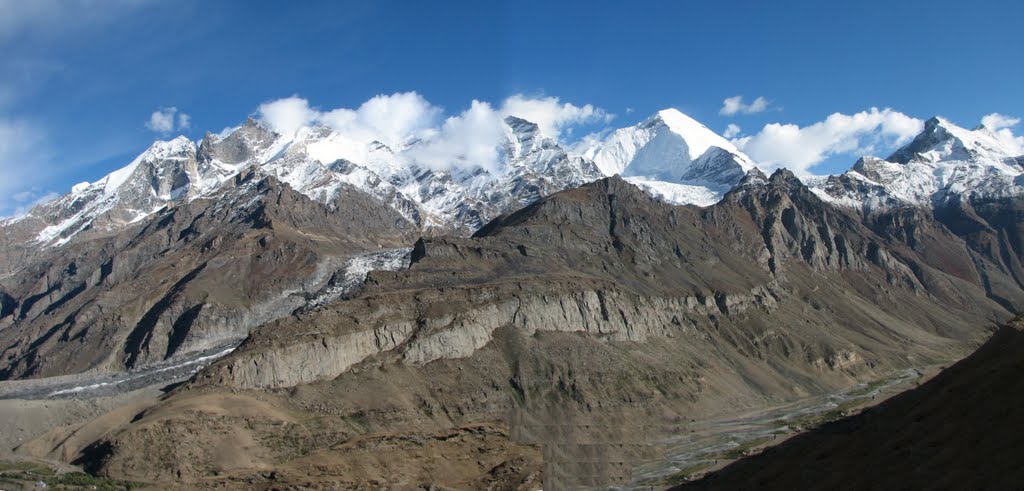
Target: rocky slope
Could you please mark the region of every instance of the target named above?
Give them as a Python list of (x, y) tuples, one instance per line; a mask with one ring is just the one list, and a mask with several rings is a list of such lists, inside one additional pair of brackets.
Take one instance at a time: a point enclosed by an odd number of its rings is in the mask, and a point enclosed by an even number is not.
[[(753, 170), (720, 204), (707, 208), (668, 206), (616, 177), (557, 194), (491, 222), (471, 238), (436, 238), (417, 241), (408, 271), (371, 273), (367, 287), (353, 298), (299, 313), (261, 326), (236, 350), (150, 409), (89, 431), (99, 436), (89, 445), (53, 447), (100, 474), (207, 485), (217, 482), (248, 486), (300, 479), (328, 487), (405, 486), (425, 482), (462, 486), (508, 472), (508, 487), (526, 485), (540, 473), (549, 487), (602, 485), (626, 481), (632, 463), (651, 458), (650, 436), (684, 433), (689, 420), (824, 393), (897, 370), (957, 358), (988, 335), (979, 326), (1011, 314), (987, 294), (976, 265), (987, 261), (937, 222), (916, 230), (913, 241), (897, 231), (865, 227), (860, 216), (829, 205), (787, 172), (765, 175)], [(403, 459), (424, 459), (425, 442), (434, 442), (432, 458), (461, 463), (467, 456), (459, 442), (481, 424), (489, 428), (477, 442), (483, 459), (449, 476), (402, 466)], [(219, 461), (206, 442), (227, 442), (245, 427), (237, 461)], [(370, 479), (370, 465), (359, 453), (371, 448), (381, 456)], [(1020, 288), (999, 292), (1003, 297), (1021, 299)], [(225, 404), (223, 393), (237, 394), (241, 402)], [(155, 462), (177, 462), (172, 469)]]
[(998, 331), (984, 346), (924, 384), (855, 416), (829, 424), (793, 438), (756, 456), (744, 459), (682, 489), (844, 489), (928, 487), (1006, 489), (1019, 485), (1024, 475), (1014, 456), (1024, 449), (1016, 410), (1023, 402), (1024, 386), (1020, 374), (1024, 366), (1024, 321), (1019, 318)]
[(198, 199), (158, 211), (152, 219), (126, 227), (122, 232), (49, 249), (20, 274), (3, 280), (4, 309), (0, 314), (1, 377), (6, 378), (61, 375), (90, 371), (126, 370), (187, 353), (202, 351), (244, 338), (250, 329), (306, 305), (320, 290), (329, 287), (333, 275), (343, 275), (349, 256), (384, 247), (398, 247), (411, 242), (416, 226), (363, 192), (348, 186), (340, 188), (333, 202), (335, 210), (311, 200), (273, 178), (252, 171), (229, 182), (216, 200)]
[(942, 242), (926, 243), (919, 240), (920, 231), (934, 227), (934, 220), (965, 241), (978, 275), (990, 296), (1010, 311), (1021, 312), (1024, 308), (1019, 298), (1008, 298), (1002, 293), (1024, 287), (1024, 271), (1020, 262), (1024, 254), (1024, 220), (1021, 197), (1024, 192), (1024, 167), (1019, 156), (1005, 146), (985, 126), (971, 131), (961, 128), (940, 117), (926, 121), (923, 132), (885, 160), (869, 157), (860, 159), (849, 172), (815, 183), (814, 191), (826, 201), (856, 211), (868, 226), (884, 233), (901, 235), (907, 244), (921, 253), (930, 248), (937, 252), (948, 246)]
[[(457, 487), (526, 487), (592, 486), (625, 482), (633, 463), (658, 457), (651, 438), (686, 432), (687, 420), (823, 394), (902, 369), (958, 358), (983, 340), (989, 327), (1024, 308), (1024, 203), (1021, 199), (1020, 162), (979, 130), (966, 131), (936, 118), (916, 140), (885, 161), (864, 159), (847, 174), (805, 186), (787, 171), (765, 176), (736, 147), (678, 111), (662, 111), (635, 127), (619, 130), (590, 149), (567, 150), (528, 120), (507, 117), (498, 166), (429, 167), (413, 159), (425, 141), (365, 144), (327, 127), (310, 127), (282, 136), (251, 120), (225, 137), (159, 142), (125, 168), (0, 226), (0, 379), (130, 370), (244, 341), (238, 349), (162, 400), (55, 431), (21, 449), (26, 453), (77, 461), (94, 472), (136, 480), (245, 487), (308, 483), (330, 488), (439, 483)], [(671, 206), (679, 201), (709, 206)]]
[[(501, 163), (497, 167), (462, 165), (444, 169), (421, 164), (415, 157), (429, 141), (407, 140), (394, 149), (376, 141), (368, 144), (326, 127), (308, 127), (282, 135), (251, 119), (222, 138), (208, 133), (198, 145), (184, 138), (158, 142), (126, 166), (93, 183), (80, 183), (68, 194), (15, 219), (0, 222), (0, 330), (0, 377), (28, 377), (131, 368), (242, 338), (254, 326), (299, 308), (299, 297), (312, 295), (348, 255), (368, 253), (383, 246), (411, 245), (413, 234), (432, 235), (447, 233), (468, 235), (501, 213), (519, 208), (555, 192), (596, 180), (604, 175), (593, 161), (563, 148), (531, 122), (510, 115), (504, 121), (505, 135), (500, 144)], [(701, 125), (674, 110), (663, 111), (636, 130), (650, 138), (635, 139), (632, 152), (648, 159), (665, 158), (675, 174), (705, 179), (710, 187), (645, 180), (646, 188), (668, 200), (710, 202), (739, 177), (734, 176), (749, 160)], [(268, 227), (253, 212), (267, 200), (254, 183), (266, 177), (290, 199), (272, 204), (275, 211), (292, 220), (293, 235), (315, 238), (308, 258), (272, 259), (283, 264), (267, 267), (283, 277), (238, 276), (249, 268), (251, 244), (228, 252), (225, 246), (260, 238)], [(205, 280), (223, 271), (239, 283), (225, 292), (220, 284)], [(203, 245), (194, 241), (196, 229), (178, 230), (193, 219), (203, 226)], [(643, 169), (642, 160), (621, 163), (622, 169)], [(319, 250), (321, 243), (344, 242), (346, 246)], [(196, 323), (223, 327), (190, 332)]]
[[(852, 217), (825, 205), (789, 173), (779, 172), (766, 183), (741, 187), (721, 204), (705, 211), (664, 206), (617, 178), (561, 194), (483, 227), (470, 242), (450, 238), (419, 241), (413, 251), (413, 264), (408, 273), (372, 275), (366, 295), (414, 290), (443, 312), (435, 322), (423, 317), (423, 305), (389, 302), (387, 311), (373, 305), (342, 319), (330, 308), (308, 314), (332, 316), (329, 321), (316, 318), (282, 321), (294, 326), (315, 326), (321, 334), (296, 345), (298, 338), (279, 324), (269, 325), (231, 357), (237, 360), (224, 377), (245, 388), (278, 387), (334, 377), (368, 356), (397, 349), (404, 361), (418, 365), (441, 358), (464, 357), (491, 341), (494, 329), (509, 324), (531, 333), (539, 328), (591, 332), (612, 340), (644, 341), (651, 337), (663, 337), (673, 323), (687, 326), (687, 314), (703, 319), (756, 308), (770, 310), (776, 306), (794, 264), (812, 271), (879, 278), (876, 288), (891, 284), (919, 294), (930, 294), (968, 312), (983, 304), (986, 311), (998, 305), (986, 299), (965, 246), (947, 252), (933, 265), (898, 241), (874, 235)], [(486, 285), (491, 291), (481, 298), (463, 286)], [(457, 301), (446, 288), (441, 295), (432, 293), (449, 285), (467, 296)], [(447, 313), (458, 304), (466, 316)], [(335, 326), (337, 338), (324, 331), (324, 326)], [(956, 243), (951, 233), (936, 239)], [(734, 245), (726, 251), (714, 245), (725, 242)], [(506, 284), (527, 281), (531, 284), (510, 287)], [(543, 284), (534, 284), (537, 276), (548, 278)], [(263, 349), (256, 349), (256, 342), (271, 343)], [(272, 339), (285, 339), (285, 345), (274, 344)], [(255, 361), (245, 354), (261, 353)]]
[[(549, 194), (616, 172), (663, 201), (711, 204), (746, 175), (739, 189), (763, 178), (732, 144), (676, 110), (665, 110), (634, 127), (618, 130), (581, 155), (568, 151), (526, 119), (507, 117), (501, 169), (431, 170), (408, 159), (408, 152), (424, 142), (408, 141), (395, 150), (379, 143), (364, 145), (325, 127), (304, 128), (291, 135), (276, 134), (251, 119), (224, 138), (208, 134), (198, 146), (183, 138), (155, 144), (126, 167), (3, 225), (0, 288), (0, 376), (8, 378), (128, 369), (239, 340), (260, 323), (336, 298), (318, 293), (351, 256), (410, 244), (416, 235), (454, 231), (465, 234), (502, 212), (529, 204)], [(848, 173), (815, 186), (817, 196), (843, 208), (858, 202), (854, 215), (877, 235), (897, 240), (931, 264), (946, 264), (956, 278), (982, 285), (988, 297), (1012, 312), (1024, 307), (1018, 292), (1024, 284), (1022, 211), (1013, 159), (985, 129), (969, 131), (933, 118), (919, 137), (884, 162), (864, 159)], [(255, 183), (264, 178), (289, 199), (272, 204), (275, 212), (290, 220), (291, 235), (313, 241), (307, 259), (273, 254), (279, 265), (258, 267), (286, 277), (249, 282), (261, 275), (238, 276), (252, 266), (252, 245), (225, 252), (223, 246), (263, 237), (268, 227), (255, 211), (268, 199)], [(829, 267), (851, 266), (848, 254), (830, 252), (847, 246), (827, 235), (798, 237), (809, 259)], [(911, 270), (923, 290), (938, 288), (920, 268)], [(211, 279), (223, 271), (240, 282), (227, 290)], [(203, 243), (183, 224), (193, 220), (205, 226)], [(929, 168), (934, 178), (915, 188), (921, 165)], [(852, 185), (870, 178), (878, 185), (861, 188)], [(222, 327), (190, 330), (197, 324)]]

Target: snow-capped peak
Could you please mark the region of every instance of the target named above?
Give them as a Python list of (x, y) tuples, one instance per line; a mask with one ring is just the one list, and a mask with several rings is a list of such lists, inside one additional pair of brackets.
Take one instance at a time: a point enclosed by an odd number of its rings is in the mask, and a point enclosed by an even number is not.
[(696, 160), (710, 148), (715, 147), (721, 148), (742, 158), (749, 166), (746, 170), (754, 167), (752, 162), (730, 142), (694, 119), (674, 108), (670, 108), (659, 111), (644, 123), (651, 124), (663, 124), (686, 141), (689, 155), (692, 160)]
[(997, 135), (984, 126), (969, 130), (958, 126), (943, 118), (934, 117), (925, 122), (923, 131), (885, 160), (872, 157), (863, 157), (847, 172), (812, 185), (821, 197), (837, 204), (869, 211), (897, 206), (940, 206), (952, 200), (996, 199), (1024, 194), (1024, 173), (1013, 151), (1000, 141)]
[(183, 135), (168, 141), (156, 141), (145, 151), (125, 167), (112, 172), (99, 182), (104, 183), (104, 193), (109, 195), (115, 192), (135, 173), (137, 167), (142, 163), (169, 160), (182, 160), (190, 158), (194, 158), (196, 150), (195, 144)]
[(612, 133), (605, 139), (582, 151), (584, 156), (593, 160), (600, 170), (607, 175), (639, 176), (670, 182), (712, 182), (717, 185), (734, 184), (749, 170), (755, 167), (753, 161), (741, 152), (731, 143), (702, 124), (675, 109), (665, 109), (658, 112), (635, 126), (619, 129)]
[(993, 132), (983, 126), (970, 130), (960, 127), (941, 117), (933, 117), (925, 122), (923, 131), (908, 144), (894, 152), (887, 160), (893, 162), (904, 164), (913, 161), (925, 162), (964, 161), (979, 159), (994, 161), (1000, 161), (1016, 156), (1013, 151), (1004, 145)]
[(36, 231), (36, 242), (47, 245), (61, 245), (83, 230), (109, 231), (144, 219), (170, 203), (195, 195), (195, 187), (199, 177), (196, 163), (197, 149), (195, 144), (183, 135), (168, 141), (156, 141), (129, 164), (92, 183), (85, 182), (75, 185), (69, 193), (56, 200), (33, 209), (30, 213), (47, 225)]

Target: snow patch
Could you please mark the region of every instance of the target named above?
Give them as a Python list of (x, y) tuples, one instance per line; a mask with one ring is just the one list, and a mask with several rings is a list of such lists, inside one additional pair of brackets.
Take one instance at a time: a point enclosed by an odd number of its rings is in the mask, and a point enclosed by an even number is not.
[(724, 186), (714, 188), (702, 185), (693, 185), (665, 182), (639, 176), (628, 176), (625, 180), (637, 186), (654, 197), (669, 204), (680, 205), (691, 204), (702, 207), (710, 206), (720, 201), (730, 187)]
[(401, 248), (378, 251), (353, 257), (347, 260), (342, 267), (322, 290), (307, 302), (306, 308), (310, 309), (342, 299), (356, 291), (363, 286), (369, 272), (378, 270), (385, 271), (399, 271), (408, 268), (411, 260), (412, 248)]

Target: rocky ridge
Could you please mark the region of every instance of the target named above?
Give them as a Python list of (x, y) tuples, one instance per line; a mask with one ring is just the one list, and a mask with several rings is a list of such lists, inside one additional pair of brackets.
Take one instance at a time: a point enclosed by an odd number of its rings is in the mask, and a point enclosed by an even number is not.
[[(897, 370), (957, 358), (988, 335), (976, 326), (1010, 317), (1010, 311), (986, 289), (986, 274), (1001, 299), (1020, 304), (1024, 294), (999, 267), (929, 215), (891, 215), (889, 221), (865, 223), (863, 216), (827, 203), (787, 171), (768, 176), (752, 169), (720, 203), (708, 208), (667, 205), (615, 176), (552, 195), (492, 221), (471, 237), (423, 237), (413, 247), (408, 270), (369, 273), (365, 288), (343, 299), (300, 310), (255, 329), (240, 347), (150, 408), (107, 426), (86, 444), (56, 447), (100, 475), (202, 484), (223, 478), (250, 485), (272, 482), (260, 469), (278, 468), (277, 480), (302, 477), (332, 487), (361, 487), (371, 481), (339, 482), (339, 477), (367, 474), (357, 449), (371, 445), (386, 458), (387, 483), (412, 485), (421, 476), (392, 462), (423, 458), (416, 450), (439, 434), (460, 435), (482, 424), (493, 429), (477, 444), (508, 456), (462, 472), (457, 479), (483, 479), (493, 468), (516, 469), (513, 488), (543, 474), (548, 487), (627, 483), (632, 462), (651, 458), (651, 436), (686, 432), (686, 420), (721, 413), (722, 408), (751, 409), (835, 390)], [(220, 462), (200, 441), (228, 442), (245, 427), (240, 462)], [(463, 452), (459, 436), (431, 451), (455, 462)], [(430, 482), (454, 484), (455, 476), (429, 475)], [(153, 466), (152, 454), (178, 467)]]
[(903, 206), (945, 207), (960, 201), (988, 201), (1016, 197), (1024, 193), (1024, 169), (1016, 152), (999, 141), (991, 131), (983, 126), (973, 130), (961, 128), (942, 118), (934, 117), (925, 122), (923, 131), (908, 144), (898, 149), (885, 160), (869, 156), (861, 159), (846, 173), (828, 178), (814, 187), (821, 197), (836, 204), (869, 212)]
[[(508, 325), (528, 333), (548, 329), (586, 332), (604, 339), (642, 342), (652, 336), (665, 336), (672, 325), (684, 331), (699, 319), (740, 314), (749, 308), (771, 312), (787, 291), (785, 285), (794, 267), (884, 279), (884, 283), (920, 295), (942, 297), (969, 310), (985, 295), (971, 255), (962, 241), (957, 252), (945, 251), (941, 262), (933, 265), (895, 237), (880, 237), (859, 223), (858, 219), (824, 204), (791, 174), (780, 171), (760, 185), (741, 186), (719, 205), (703, 211), (666, 207), (616, 178), (559, 195), (492, 222), (467, 242), (449, 238), (419, 241), (413, 251), (413, 266), (400, 275), (372, 274), (365, 296), (380, 291), (390, 308), (381, 310), (363, 296), (346, 306), (358, 311), (337, 318), (330, 308), (306, 318), (280, 321), (288, 325), (317, 327), (314, 331), (298, 336), (277, 334), (289, 331), (278, 322), (260, 331), (272, 340), (284, 335), (287, 345), (270, 344), (250, 361), (248, 344), (240, 349), (226, 377), (247, 388), (278, 387), (336, 377), (355, 364), (373, 355), (394, 350), (408, 363), (421, 364), (441, 358), (464, 358), (491, 341), (495, 329)], [(458, 312), (424, 317), (424, 303), (448, 312), (458, 305)], [(407, 297), (410, 288), (419, 292), (418, 302), (395, 302), (393, 295)], [(957, 242), (955, 237), (936, 226), (937, 242)], [(735, 245), (726, 252), (712, 245), (716, 238)], [(531, 275), (550, 278), (542, 287)], [(1020, 302), (1023, 296), (1018, 288), (1013, 301)], [(589, 282), (600, 286), (580, 289)], [(298, 366), (306, 372), (288, 372)]]
[[(650, 435), (684, 432), (688, 418), (720, 412), (724, 404), (737, 410), (824, 393), (897, 370), (956, 358), (988, 334), (969, 323), (1008, 318), (1011, 314), (984, 293), (967, 244), (934, 223), (931, 230), (918, 230), (915, 245), (930, 241), (952, 243), (938, 261), (926, 247), (917, 253), (903, 236), (873, 231), (856, 215), (823, 201), (789, 172), (751, 173), (719, 204), (709, 208), (668, 206), (621, 179), (610, 178), (551, 196), (491, 222), (470, 238), (444, 237), (417, 241), (407, 271), (370, 273), (365, 288), (351, 299), (327, 304), (274, 321), (255, 330), (237, 350), (207, 368), (158, 406), (107, 432), (90, 447), (71, 451), (100, 474), (124, 477), (163, 473), (135, 457), (142, 447), (157, 448), (182, 465), (178, 479), (197, 479), (214, 469), (207, 457), (183, 451), (184, 433), (171, 446), (153, 438), (165, 427), (180, 432), (201, 427), (215, 435), (228, 430), (223, 421), (205, 413), (172, 414), (165, 408), (227, 392), (259, 400), (289, 414), (309, 414), (315, 423), (279, 426), (260, 414), (218, 413), (242, 420), (257, 442), (291, 441), (308, 432), (322, 437), (300, 440), (301, 454), (349, 451), (351, 443), (401, 429), (404, 435), (449, 431), (486, 422), (505, 429), (492, 445), (542, 445), (545, 464), (523, 464), (544, 476), (546, 486), (604, 485), (628, 481), (630, 463), (651, 458)], [(260, 465), (299, 466), (280, 445), (258, 444)], [(221, 469), (237, 479), (251, 479), (251, 470), (237, 467)], [(340, 475), (340, 464), (323, 464), (322, 478)], [(612, 420), (622, 433), (606, 433)], [(1022, 299), (1020, 289), (1005, 295)]]
[(341, 270), (352, 255), (375, 249), (402, 246), (414, 236), (415, 226), (365, 193), (349, 186), (340, 189), (336, 198), (345, 204), (342, 213), (310, 199), (273, 178), (251, 172), (231, 181), (218, 200), (199, 199), (158, 212), (154, 219), (131, 226), (118, 234), (52, 249), (22, 274), (4, 281), (2, 292), (10, 301), (0, 318), (0, 344), (4, 365), (0, 372), (5, 378), (61, 375), (86, 371), (126, 370), (187, 353), (202, 351), (244, 338), (251, 328), (301, 308)]
[[(406, 154), (425, 142), (410, 140), (393, 149), (377, 141), (366, 145), (327, 127), (306, 127), (288, 135), (277, 134), (252, 118), (223, 137), (208, 133), (198, 145), (182, 137), (166, 142), (157, 142), (127, 166), (95, 182), (76, 185), (72, 192), (19, 218), (0, 223), (4, 248), (0, 258), (0, 328), (4, 328), (1, 377), (64, 375), (81, 371), (130, 369), (245, 337), (250, 328), (303, 306), (298, 299), (311, 294), (347, 257), (412, 244), (395, 242), (395, 238), (452, 233), (467, 235), (495, 216), (526, 205), (555, 192), (584, 184), (604, 176), (593, 161), (567, 150), (531, 122), (511, 116), (505, 119), (506, 135), (500, 151), (504, 161), (499, 169), (474, 167), (439, 170), (419, 165)], [(264, 234), (274, 226), (257, 211), (271, 195), (256, 190), (263, 182), (290, 197), (272, 205), (276, 212), (297, 222), (289, 224), (295, 233), (319, 244), (337, 241), (348, 245), (314, 253), (320, 264), (305, 281), (295, 276), (309, 268), (296, 264), (289, 281), (269, 281), (227, 289), (254, 293), (227, 293), (218, 285), (205, 281), (217, 271), (231, 271), (230, 278), (252, 266), (244, 253), (220, 253), (215, 267), (182, 259), (181, 254), (218, 255), (217, 250)], [(661, 139), (681, 148), (708, 146), (702, 154), (723, 156), (710, 142), (728, 146), (702, 126), (675, 111), (663, 111), (656, 117)], [(195, 244), (196, 227), (179, 230), (177, 239), (166, 235), (183, 220), (204, 224), (205, 243)], [(714, 159), (692, 167), (721, 190), (723, 185), (714, 176)], [(684, 174), (691, 159), (683, 154), (673, 164)], [(225, 327), (207, 329), (208, 339), (190, 328), (198, 324)], [(178, 333), (166, 340), (153, 329)], [(692, 128), (680, 127), (677, 120), (686, 120)], [(159, 281), (163, 286), (154, 291), (149, 285)], [(727, 161), (720, 171), (733, 172)], [(160, 278), (145, 278), (143, 270)], [(251, 295), (262, 299), (250, 304)]]

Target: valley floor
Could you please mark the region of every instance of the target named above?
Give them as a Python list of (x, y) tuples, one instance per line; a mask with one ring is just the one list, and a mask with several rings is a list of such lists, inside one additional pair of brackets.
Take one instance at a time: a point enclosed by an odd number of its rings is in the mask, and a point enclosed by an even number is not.
[(1024, 481), (1024, 471), (1019, 457), (1024, 449), (1024, 430), (1019, 413), (1024, 393), (1024, 380), (1020, 375), (1024, 365), (1024, 318), (1018, 318), (999, 331), (981, 348), (924, 383), (855, 416), (828, 423), (796, 436), (755, 456), (743, 459), (682, 488), (716, 489), (1019, 489)]
[(934, 365), (925, 367), (904, 370), (891, 376), (870, 382), (858, 384), (843, 391), (823, 396), (811, 397), (792, 403), (712, 420), (694, 422), (690, 434), (672, 436), (657, 444), (666, 447), (666, 458), (643, 465), (634, 470), (633, 481), (627, 489), (656, 489), (696, 479), (745, 457), (756, 454), (770, 446), (779, 444), (794, 436), (829, 422), (857, 413), (881, 403), (898, 394), (920, 385), (940, 372), (947, 365)]
[[(688, 423), (688, 434), (664, 435), (648, 444), (658, 449), (655, 458), (632, 470), (633, 480), (622, 489), (657, 489), (691, 480), (806, 430), (874, 405), (931, 377), (942, 367), (932, 366), (902, 371), (880, 380), (860, 384), (835, 394), (808, 398), (785, 405)], [(22, 481), (10, 481), (27, 487), (33, 475), (59, 484), (59, 475), (80, 472), (82, 468), (68, 464), (75, 456), (54, 455), (49, 447), (68, 439), (96, 439), (105, 427), (83, 424), (103, 417), (114, 425), (156, 404), (168, 383), (183, 380), (180, 373), (166, 370), (160, 373), (178, 373), (177, 379), (157, 379), (157, 383), (141, 388), (129, 384), (108, 386), (103, 396), (87, 390), (53, 394), (53, 383), (37, 382), (35, 391), (21, 392), (38, 398), (27, 399), (6, 397), (0, 401), (0, 463), (13, 470), (31, 470), (17, 475)], [(346, 446), (362, 449), (370, 454), (358, 457), (359, 452), (344, 452), (345, 458), (369, 458), (373, 454), (388, 455), (398, 441), (407, 440), (420, 450), (419, 458), (409, 462), (410, 466), (422, 465), (430, 459), (430, 454), (475, 453), (484, 446), (497, 453), (506, 452), (510, 458), (491, 473), (511, 473), (508, 477), (521, 484), (532, 483), (539, 488), (542, 472), (536, 466), (541, 454), (512, 455), (522, 450), (515, 444), (503, 448), (497, 442), (509, 440), (508, 432), (499, 425), (482, 424), (474, 427), (454, 428), (446, 435), (393, 434), (362, 436)], [(281, 478), (310, 473), (309, 484), (331, 486), (330, 482), (313, 477), (314, 469), (299, 462), (289, 463), (267, 477)], [(189, 485), (215, 487), (224, 485), (244, 488), (258, 483), (225, 474)], [(363, 483), (381, 482), (386, 476), (358, 476)], [(121, 489), (118, 481), (109, 481), (112, 489)]]

